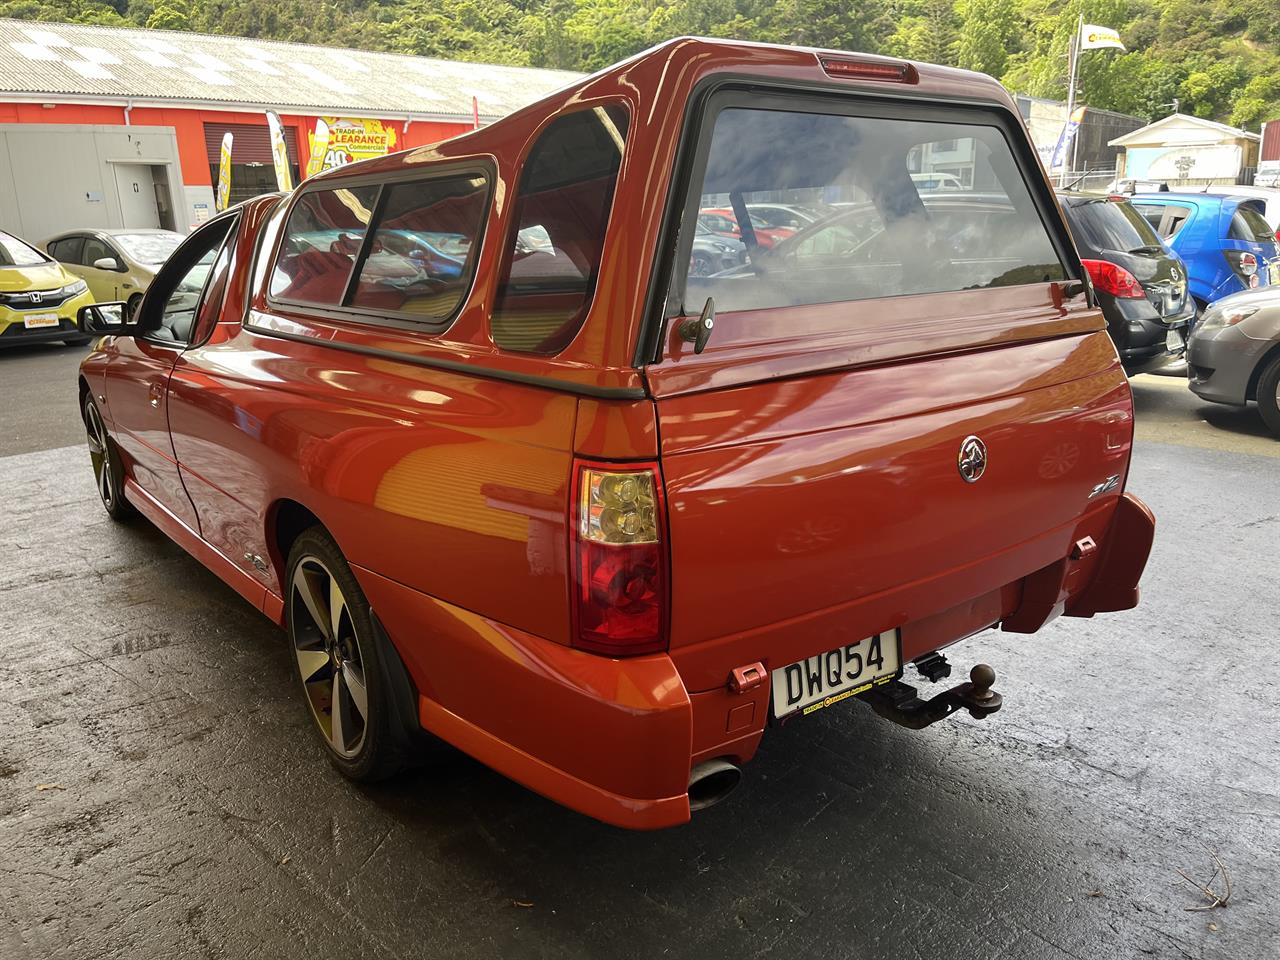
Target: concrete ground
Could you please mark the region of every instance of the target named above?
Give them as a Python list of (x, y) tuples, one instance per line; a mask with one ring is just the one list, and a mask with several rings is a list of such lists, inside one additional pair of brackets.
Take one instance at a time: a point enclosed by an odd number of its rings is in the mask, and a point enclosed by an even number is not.
[[(1280, 442), (1267, 438), (1255, 413), (1201, 405), (1178, 380), (1143, 377), (1134, 383), (1140, 419), (1131, 487), (1149, 501), (1161, 524), (1139, 610), (1089, 621), (1061, 620), (1034, 637), (985, 633), (954, 649), (953, 662), (990, 661), (1000, 674), (1005, 710), (982, 723), (959, 716), (920, 733), (893, 727), (856, 703), (771, 732), (736, 795), (683, 828), (650, 835), (621, 832), (566, 811), (452, 751), (419, 773), (375, 788), (352, 787), (329, 769), (295, 690), (282, 634), (146, 523), (111, 524), (98, 506), (76, 424), (71, 374), (80, 351), (52, 348), (0, 356), (0, 638), (0, 958), (595, 957), (1017, 958), (1280, 958), (1280, 750), (1276, 728)], [(1226, 909), (1191, 911), (1207, 901), (1174, 870), (1208, 882), (1212, 849), (1229, 869), (1234, 892)]]

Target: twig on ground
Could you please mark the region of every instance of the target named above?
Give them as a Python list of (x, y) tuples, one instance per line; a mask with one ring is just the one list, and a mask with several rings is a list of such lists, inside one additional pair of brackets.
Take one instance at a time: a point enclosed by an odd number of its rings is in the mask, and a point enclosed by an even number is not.
[[(1228, 906), (1232, 893), (1232, 885), (1229, 872), (1220, 857), (1206, 845), (1205, 848), (1214, 862), (1215, 866), (1213, 873), (1206, 883), (1202, 884), (1194, 880), (1180, 869), (1174, 869), (1177, 874), (1201, 892), (1209, 902), (1205, 904), (1186, 907), (1185, 910), (1194, 912), (1205, 911)], [(1219, 894), (1211, 887), (1218, 874), (1222, 875), (1224, 887), (1223, 893)]]

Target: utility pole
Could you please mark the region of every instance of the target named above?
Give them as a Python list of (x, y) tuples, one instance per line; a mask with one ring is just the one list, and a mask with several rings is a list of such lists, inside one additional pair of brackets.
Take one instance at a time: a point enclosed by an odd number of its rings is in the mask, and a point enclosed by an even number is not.
[[(1069, 75), (1067, 113), (1064, 130), (1069, 128), (1075, 108), (1080, 37), (1082, 30), (1082, 14), (1081, 12), (1071, 39), (1069, 49)], [(1060, 175), (1059, 186), (1064, 186), (1070, 173), (1074, 169), (1075, 163), (1077, 139), (1079, 133), (1078, 129), (1072, 139), (1069, 165), (1067, 156), (1063, 158), (1063, 169)]]

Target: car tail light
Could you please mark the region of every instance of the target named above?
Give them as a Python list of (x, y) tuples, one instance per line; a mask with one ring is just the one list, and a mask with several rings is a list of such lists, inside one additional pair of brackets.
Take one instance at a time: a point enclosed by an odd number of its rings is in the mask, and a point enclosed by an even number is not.
[(1224, 255), (1233, 270), (1240, 276), (1246, 278), (1254, 276), (1258, 271), (1258, 261), (1256, 255), (1248, 251), (1232, 250), (1223, 250)]
[(1117, 298), (1145, 298), (1145, 290), (1130, 271), (1109, 261), (1082, 259), (1081, 263), (1086, 268), (1095, 287)]
[(573, 490), (574, 526), (572, 645), (580, 649), (616, 657), (658, 652), (667, 649), (668, 584), (665, 506), (657, 464), (604, 464), (575, 461)]
[(900, 61), (886, 61), (843, 58), (821, 57), (820, 62), (823, 69), (829, 76), (844, 78), (874, 80), (915, 84), (919, 82), (918, 72), (914, 65)]

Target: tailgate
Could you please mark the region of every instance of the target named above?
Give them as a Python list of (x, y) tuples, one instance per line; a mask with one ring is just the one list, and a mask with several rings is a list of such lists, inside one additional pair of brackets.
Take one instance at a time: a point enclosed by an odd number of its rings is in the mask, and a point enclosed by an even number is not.
[[(720, 687), (731, 668), (760, 660), (771, 669), (980, 598), (1067, 554), (1079, 519), (1088, 511), (1111, 510), (1123, 485), (1132, 437), (1131, 393), (1106, 334), (1087, 332), (966, 353), (663, 396), (660, 382), (656, 390), (670, 528), (672, 574), (671, 651), (690, 691)], [(958, 462), (962, 445), (971, 435), (980, 438), (987, 450), (986, 471), (974, 483), (963, 479)], [(1118, 474), (1116, 489), (1091, 497), (1096, 487)]]

